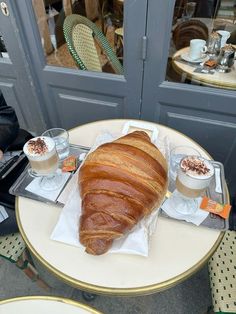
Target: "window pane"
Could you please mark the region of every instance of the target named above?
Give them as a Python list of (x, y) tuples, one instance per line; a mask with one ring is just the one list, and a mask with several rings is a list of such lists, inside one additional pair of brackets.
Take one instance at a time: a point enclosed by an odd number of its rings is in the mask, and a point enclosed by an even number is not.
[(236, 1), (204, 0), (191, 1), (183, 0), (176, 0), (175, 4), (172, 29), (172, 33), (169, 52), (168, 64), (166, 74), (166, 80), (191, 84), (236, 90), (236, 64), (234, 59), (236, 47)]
[(119, 74), (123, 74), (123, 4), (124, 0), (50, 0), (32, 0), (34, 10), (41, 37), (41, 40), (44, 51), (47, 64), (57, 66), (81, 69), (82, 70), (99, 71)]
[(9, 56), (7, 52), (7, 50), (2, 36), (0, 33), (0, 57), (3, 58), (9, 58)]

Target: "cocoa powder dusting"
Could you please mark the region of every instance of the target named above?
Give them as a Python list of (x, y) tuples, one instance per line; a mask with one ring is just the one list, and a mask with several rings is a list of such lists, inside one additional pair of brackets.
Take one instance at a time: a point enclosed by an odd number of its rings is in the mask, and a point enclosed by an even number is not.
[(37, 154), (41, 155), (47, 152), (48, 150), (48, 148), (44, 140), (40, 138), (36, 139), (38, 140), (29, 140), (28, 145), (28, 149), (30, 153)]
[(207, 174), (210, 170), (202, 160), (198, 159), (195, 157), (187, 157), (189, 158), (184, 159), (181, 164), (181, 168), (182, 168), (184, 172), (191, 171), (196, 173), (199, 175), (203, 175)]

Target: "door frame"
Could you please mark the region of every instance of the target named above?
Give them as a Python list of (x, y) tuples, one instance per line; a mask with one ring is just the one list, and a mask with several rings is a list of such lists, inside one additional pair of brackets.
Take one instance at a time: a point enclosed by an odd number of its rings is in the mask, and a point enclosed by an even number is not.
[[(41, 44), (40, 34), (36, 22), (31, 0), (22, 0), (14, 3), (16, 13), (21, 20), (19, 25), (24, 34), (23, 45), (27, 56), (32, 79), (37, 84), (38, 96), (39, 102), (44, 106), (43, 110), (47, 118), (47, 127), (59, 126), (66, 127), (61, 112), (61, 108), (64, 98), (69, 104), (70, 101), (78, 101), (78, 114), (80, 114), (81, 105), (86, 106), (86, 100), (90, 97), (93, 102), (101, 103), (104, 101), (114, 107), (114, 118), (135, 118), (139, 120), (141, 107), (144, 61), (142, 57), (142, 39), (146, 32), (146, 24), (147, 0), (126, 0), (124, 3), (124, 24), (125, 28), (124, 35), (124, 76), (117, 75), (106, 73), (92, 72), (53, 66), (45, 64), (45, 59), (43, 50)], [(89, 121), (94, 121), (97, 118), (92, 114)], [(88, 121), (80, 121), (84, 123)], [(140, 21), (137, 24), (136, 20)], [(99, 95), (98, 99), (95, 98)]]
[(23, 38), (20, 30), (18, 26), (18, 17), (15, 13), (14, 3), (10, 2), (10, 0), (6, 0), (5, 3), (7, 4), (9, 11), (9, 16), (4, 16), (0, 10), (1, 19), (0, 17), (0, 30), (10, 58), (0, 58), (0, 88), (8, 105), (13, 107), (15, 110), (19, 121), (20, 127), (28, 130), (33, 133), (37, 133), (43, 130), (46, 124), (42, 108), (39, 101), (38, 102), (36, 87), (32, 79), (25, 53)]
[(236, 113), (235, 106), (232, 107), (233, 103), (236, 103), (236, 95), (235, 91), (216, 88), (179, 83), (170, 82), (165, 80), (168, 57), (169, 45), (171, 37), (172, 20), (174, 10), (175, 0), (168, 1), (168, 4), (161, 0), (148, 0), (147, 27), (147, 35), (148, 41), (147, 58), (145, 62), (143, 83), (142, 106), (141, 118), (159, 122), (159, 115), (162, 104), (169, 103), (175, 101), (177, 106), (185, 106), (194, 109), (196, 106), (204, 110), (204, 107), (211, 108), (212, 111), (221, 113), (234, 114)]
[[(214, 159), (223, 163), (225, 168), (226, 179), (231, 193), (235, 196), (236, 190), (236, 167), (233, 167), (233, 161), (236, 157), (236, 95), (235, 91), (225, 89), (171, 82), (165, 80), (169, 49), (175, 0), (168, 1), (168, 4), (161, 0), (148, 0), (147, 27), (147, 36), (148, 40), (147, 59), (145, 62), (143, 85), (141, 119), (148, 120), (166, 125), (172, 128), (174, 128), (192, 138), (208, 151)], [(202, 132), (205, 127), (207, 132)]]

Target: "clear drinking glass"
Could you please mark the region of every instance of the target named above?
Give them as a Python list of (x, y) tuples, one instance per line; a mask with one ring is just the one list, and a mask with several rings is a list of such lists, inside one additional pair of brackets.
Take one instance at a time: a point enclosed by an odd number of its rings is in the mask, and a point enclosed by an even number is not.
[(179, 192), (174, 196), (179, 200), (176, 200), (176, 205), (175, 210), (182, 214), (192, 214), (196, 212), (198, 208), (198, 203), (196, 199), (202, 195), (209, 185), (214, 175), (214, 168), (210, 161), (198, 156), (186, 156), (180, 161), (180, 165), (178, 168), (176, 180), (176, 190)]
[(198, 150), (190, 146), (175, 146), (170, 152), (170, 160), (169, 171), (170, 179), (175, 181), (177, 175), (177, 171), (181, 160), (182, 158), (188, 155), (191, 155), (200, 156), (200, 154)]
[(217, 32), (213, 31), (210, 35), (208, 39), (207, 45), (207, 49), (208, 55), (210, 58), (216, 57), (219, 54), (221, 45), (221, 37)]
[(219, 57), (218, 58), (218, 65), (216, 69), (218, 72), (222, 72), (225, 73), (229, 72), (231, 67), (233, 66), (234, 62), (234, 58), (235, 52), (231, 45), (226, 45), (225, 47), (221, 48)]
[(196, 2), (187, 2), (184, 9), (184, 19), (188, 20), (189, 19), (194, 15), (196, 7)]
[(41, 178), (40, 183), (39, 182), (41, 188), (48, 191), (58, 189), (62, 183), (62, 179), (61, 174), (57, 172), (59, 165), (59, 160), (55, 142), (51, 138), (44, 136), (41, 136), (30, 139), (28, 142), (26, 142), (23, 148), (24, 153), (27, 157), (30, 163), (30, 167), (28, 171), (30, 176), (37, 178)]
[(60, 161), (64, 160), (65, 158), (69, 156), (70, 149), (69, 144), (69, 134), (65, 129), (61, 128), (54, 128), (47, 130), (41, 135), (44, 136), (49, 137), (53, 139), (56, 145), (56, 148), (59, 158)]

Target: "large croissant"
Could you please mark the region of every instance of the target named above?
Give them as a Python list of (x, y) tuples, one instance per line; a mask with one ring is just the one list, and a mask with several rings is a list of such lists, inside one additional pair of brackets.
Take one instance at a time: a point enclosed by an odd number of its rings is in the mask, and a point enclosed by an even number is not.
[(80, 218), (80, 224), (79, 231), (80, 241), (86, 248), (86, 252), (91, 254), (98, 255), (102, 254), (108, 251), (112, 244), (114, 239), (119, 238), (130, 230), (145, 216), (151, 213), (153, 209), (159, 207), (167, 191), (167, 163), (163, 156), (156, 146), (152, 144), (147, 134), (142, 131), (135, 131), (110, 143), (104, 144), (88, 155), (79, 172), (79, 181), (80, 193), (82, 200), (82, 214)]

